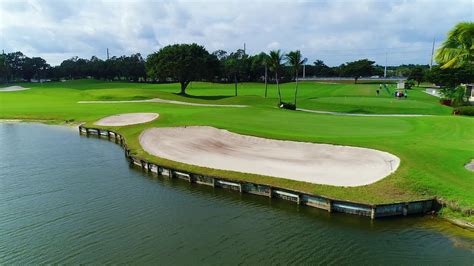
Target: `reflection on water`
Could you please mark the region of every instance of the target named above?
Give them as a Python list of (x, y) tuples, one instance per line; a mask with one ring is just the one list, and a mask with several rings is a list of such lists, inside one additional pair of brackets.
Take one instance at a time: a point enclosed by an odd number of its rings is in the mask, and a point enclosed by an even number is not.
[(120, 147), (107, 141), (91, 138), (79, 137), (76, 129), (34, 124), (0, 124), (0, 264), (35, 263), (141, 263), (182, 264), (286, 264), (290, 263), (305, 264), (441, 264), (472, 265), (473, 259), (474, 234), (435, 218), (423, 217), (408, 219), (387, 219), (371, 221), (367, 218), (327, 212), (274, 199), (232, 192), (144, 174), (128, 167)]

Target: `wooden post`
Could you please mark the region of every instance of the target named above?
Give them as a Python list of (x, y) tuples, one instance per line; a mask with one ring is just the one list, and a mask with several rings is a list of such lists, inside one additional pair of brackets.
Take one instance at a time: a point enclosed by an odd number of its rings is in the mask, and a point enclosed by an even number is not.
[(272, 198), (272, 187), (269, 187), (269, 192), (268, 197), (271, 198)]
[(376, 206), (372, 206), (371, 211), (371, 219), (374, 220), (375, 218), (375, 214)]
[(332, 212), (332, 201), (328, 199), (328, 210), (327, 208), (328, 212)]
[(164, 171), (163, 167), (159, 166), (158, 168), (158, 172), (160, 176), (163, 176), (163, 171)]

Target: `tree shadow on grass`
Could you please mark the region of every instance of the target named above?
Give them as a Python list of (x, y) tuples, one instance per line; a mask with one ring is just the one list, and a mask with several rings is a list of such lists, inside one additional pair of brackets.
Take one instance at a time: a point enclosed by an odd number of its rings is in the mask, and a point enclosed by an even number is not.
[(373, 114), (375, 113), (368, 110), (361, 108), (357, 108), (359, 109), (354, 109), (347, 111), (347, 113), (360, 114)]
[(215, 96), (198, 96), (186, 94), (176, 93), (174, 93), (175, 95), (187, 98), (193, 99), (210, 100), (219, 100), (234, 97), (232, 96), (217, 95)]

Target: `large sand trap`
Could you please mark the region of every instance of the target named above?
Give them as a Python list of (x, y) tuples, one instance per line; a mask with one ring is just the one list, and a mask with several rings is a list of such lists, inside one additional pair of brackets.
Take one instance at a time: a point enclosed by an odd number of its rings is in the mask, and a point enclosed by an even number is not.
[(188, 164), (212, 168), (284, 178), (313, 183), (340, 186), (357, 186), (370, 184), (383, 178), (395, 171), (398, 167), (400, 162), (399, 158), (389, 153), (371, 149), (333, 145), (274, 140), (237, 134), (224, 130), (208, 127), (191, 126), (193, 127), (159, 128), (146, 129), (140, 136), (140, 144), (146, 152), (163, 158)]
[(228, 105), (212, 104), (208, 104), (194, 103), (178, 101), (161, 99), (159, 98), (152, 98), (154, 99), (142, 100), (130, 100), (108, 101), (80, 101), (77, 103), (84, 104), (106, 104), (127, 103), (148, 103), (152, 102), (159, 103), (165, 103), (174, 104), (185, 105), (196, 106), (217, 107), (235, 107), (239, 108), (248, 107), (247, 105)]
[(107, 117), (101, 119), (96, 122), (95, 125), (106, 126), (124, 126), (128, 125), (139, 124), (149, 122), (159, 117), (159, 114), (155, 113), (129, 113), (125, 114), (120, 114)]
[(0, 92), (6, 92), (19, 91), (28, 90), (31, 88), (27, 88), (20, 86), (10, 86), (8, 87), (0, 88)]

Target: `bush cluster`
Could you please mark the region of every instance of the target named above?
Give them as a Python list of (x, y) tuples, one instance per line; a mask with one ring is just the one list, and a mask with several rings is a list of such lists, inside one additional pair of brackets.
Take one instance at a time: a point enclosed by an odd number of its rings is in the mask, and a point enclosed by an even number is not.
[(474, 106), (461, 106), (456, 108), (455, 108), (453, 112), (454, 114), (459, 115), (474, 116)]

